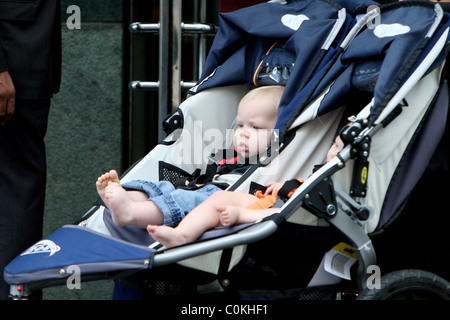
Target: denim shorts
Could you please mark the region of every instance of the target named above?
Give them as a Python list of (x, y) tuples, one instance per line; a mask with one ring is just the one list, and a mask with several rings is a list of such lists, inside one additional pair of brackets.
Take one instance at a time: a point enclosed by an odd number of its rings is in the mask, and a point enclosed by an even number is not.
[(129, 190), (139, 190), (145, 192), (148, 196), (149, 200), (154, 202), (160, 209), (164, 216), (164, 225), (175, 227), (185, 216), (188, 213), (204, 201), (211, 195), (221, 189), (214, 185), (208, 184), (196, 190), (190, 190), (176, 189), (170, 182), (166, 181), (154, 182), (142, 180), (134, 180), (129, 182), (122, 184), (122, 188)]

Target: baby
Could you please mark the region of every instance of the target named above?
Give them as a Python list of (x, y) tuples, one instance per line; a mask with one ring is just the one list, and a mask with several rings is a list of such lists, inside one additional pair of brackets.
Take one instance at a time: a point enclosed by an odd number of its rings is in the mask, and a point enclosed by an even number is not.
[[(116, 170), (111, 170), (98, 178), (96, 185), (98, 193), (111, 212), (114, 223), (119, 226), (132, 225), (145, 228), (149, 225), (162, 225), (175, 227), (182, 221), (186, 214), (192, 211), (207, 199), (222, 189), (213, 183), (208, 183), (196, 190), (186, 190), (182, 188), (177, 188), (168, 181), (155, 182), (140, 180), (135, 180), (121, 185)], [(243, 97), (239, 104), (236, 120), (237, 126), (233, 138), (234, 149), (238, 156), (247, 159), (265, 151), (271, 141), (272, 133), (277, 121), (278, 107), (284, 90), (283, 86), (267, 86), (253, 89)], [(231, 172), (227, 174), (242, 174), (243, 170), (236, 172)], [(231, 204), (235, 202), (227, 202)]]

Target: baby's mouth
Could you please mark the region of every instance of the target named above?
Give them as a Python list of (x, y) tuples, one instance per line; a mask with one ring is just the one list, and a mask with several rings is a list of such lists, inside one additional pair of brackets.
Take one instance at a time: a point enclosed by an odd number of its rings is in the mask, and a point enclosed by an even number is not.
[(248, 151), (248, 146), (243, 142), (242, 142), (238, 145), (238, 149), (241, 151)]

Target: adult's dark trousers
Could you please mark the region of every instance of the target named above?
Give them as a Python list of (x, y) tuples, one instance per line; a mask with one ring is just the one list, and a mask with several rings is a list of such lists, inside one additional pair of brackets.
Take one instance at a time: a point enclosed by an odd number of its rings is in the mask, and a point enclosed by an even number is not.
[(3, 271), (6, 265), (18, 255), (30, 246), (41, 239), (42, 235), (46, 182), (46, 155), (44, 137), (46, 133), (50, 103), (50, 99), (43, 100), (16, 100), (16, 109), (13, 117), (7, 125), (0, 125), (0, 269), (1, 273), (0, 280), (0, 300), (8, 299), (9, 291), (9, 285), (3, 280)]

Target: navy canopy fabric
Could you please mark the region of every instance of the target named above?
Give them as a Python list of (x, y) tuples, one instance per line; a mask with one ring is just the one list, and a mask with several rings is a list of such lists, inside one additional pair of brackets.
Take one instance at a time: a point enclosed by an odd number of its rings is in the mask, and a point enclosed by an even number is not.
[(311, 76), (312, 71), (320, 61), (324, 54), (326, 41), (346, 32), (352, 22), (351, 16), (346, 14), (340, 5), (334, 2), (325, 0), (301, 0), (290, 2), (286, 4), (272, 3), (264, 3), (228, 13), (219, 14), (219, 29), (205, 63), (204, 70), (199, 82), (190, 92), (196, 93), (208, 88), (236, 84), (259, 84), (255, 76), (263, 59), (263, 66), (269, 66), (280, 67), (288, 69), (289, 77), (284, 96), (282, 101), (290, 101), (298, 92)]
[[(369, 119), (369, 125), (374, 123), (389, 101), (425, 56), (440, 36), (449, 25), (448, 14), (443, 14), (436, 9), (435, 4), (421, 1), (406, 1), (382, 6), (378, 24), (370, 28), (366, 26), (351, 42), (349, 46), (341, 53), (332, 67), (326, 73), (319, 84), (311, 82), (287, 107), (281, 117), (278, 124), (279, 128), (288, 127), (310, 102), (332, 84), (329, 91), (324, 97), (317, 112), (318, 116), (326, 113), (341, 105), (351, 97), (352, 90), (358, 89), (354, 86), (355, 73), (361, 72), (366, 74), (373, 73), (372, 88), (374, 100)], [(436, 24), (439, 24), (436, 33), (432, 32)], [(430, 40), (429, 36), (434, 36)]]
[[(437, 33), (442, 32), (448, 24), (448, 15), (439, 16), (434, 4), (421, 1), (398, 2), (381, 7), (380, 24), (364, 28), (343, 51), (340, 45), (350, 29), (355, 26), (356, 19), (368, 11), (368, 7), (378, 5), (370, 0), (336, 0), (335, 2), (323, 0), (298, 0), (286, 4), (272, 3), (264, 3), (228, 13), (220, 13), (220, 28), (207, 59), (202, 77), (190, 93), (196, 93), (208, 88), (243, 83), (261, 85), (265, 84), (258, 71), (263, 66), (273, 66), (288, 69), (286, 89), (280, 104), (278, 127), (282, 136), (313, 99), (322, 94), (324, 89), (333, 83), (332, 89), (324, 98), (317, 113), (317, 117), (340, 106), (355, 88), (353, 81), (356, 72), (366, 72), (372, 69), (376, 70), (376, 76), (371, 84), (374, 97), (373, 109), (369, 118), (371, 124), (375, 121), (391, 98), (427, 51), (428, 37), (433, 25), (442, 17)], [(337, 21), (342, 17), (341, 5), (346, 9), (345, 20), (341, 26)], [(325, 48), (324, 42), (335, 36), (332, 46)]]

